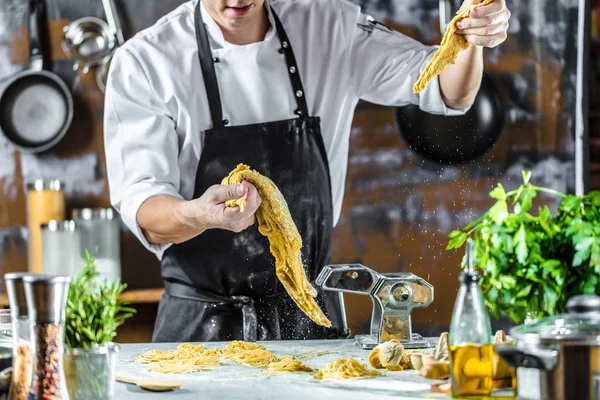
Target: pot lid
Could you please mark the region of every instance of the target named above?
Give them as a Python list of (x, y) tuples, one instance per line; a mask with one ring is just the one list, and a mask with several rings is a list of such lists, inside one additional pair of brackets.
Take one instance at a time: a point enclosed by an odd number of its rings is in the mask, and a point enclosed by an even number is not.
[(578, 296), (569, 300), (567, 304), (567, 309), (568, 313), (560, 315), (544, 318), (534, 323), (517, 326), (510, 331), (511, 335), (518, 340), (528, 343), (533, 343), (541, 341), (578, 341), (595, 342), (600, 344), (600, 296)]

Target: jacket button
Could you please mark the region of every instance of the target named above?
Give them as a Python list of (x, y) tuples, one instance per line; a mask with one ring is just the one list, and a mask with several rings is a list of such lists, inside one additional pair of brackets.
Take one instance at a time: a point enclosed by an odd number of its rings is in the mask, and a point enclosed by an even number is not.
[(289, 47), (289, 43), (286, 41), (285, 40), (282, 44), (283, 48), (287, 48)]
[(296, 95), (299, 99), (300, 98), (303, 96), (303, 92), (300, 90), (299, 89), (296, 93)]
[(223, 123), (224, 125), (228, 125), (229, 124), (229, 120), (225, 119), (224, 118)]
[(293, 66), (292, 65), (289, 69), (289, 72), (293, 74), (296, 72), (296, 68)]

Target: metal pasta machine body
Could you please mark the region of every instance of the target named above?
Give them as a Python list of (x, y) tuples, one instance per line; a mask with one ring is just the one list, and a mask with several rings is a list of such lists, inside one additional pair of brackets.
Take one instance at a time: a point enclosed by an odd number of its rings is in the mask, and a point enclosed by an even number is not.
[(433, 286), (423, 279), (411, 273), (396, 273), (380, 274), (360, 264), (326, 265), (316, 280), (316, 284), (325, 290), (369, 295), (373, 302), (373, 310), (369, 335), (357, 335), (354, 340), (362, 349), (371, 349), (380, 343), (394, 339), (403, 343), (404, 347), (410, 349), (434, 347), (432, 343), (426, 340), (421, 336), (412, 332), (411, 313), (413, 309), (427, 307), (434, 300), (434, 291)]

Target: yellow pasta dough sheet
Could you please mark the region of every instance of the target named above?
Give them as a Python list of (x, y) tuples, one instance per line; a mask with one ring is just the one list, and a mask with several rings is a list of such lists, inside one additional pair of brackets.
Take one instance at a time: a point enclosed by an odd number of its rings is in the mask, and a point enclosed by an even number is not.
[[(223, 185), (238, 184), (245, 180), (256, 187), (263, 201), (256, 213), (259, 232), (269, 240), (271, 253), (275, 258), (277, 276), (290, 296), (300, 309), (312, 320), (319, 325), (331, 328), (331, 322), (325, 315), (315, 300), (317, 292), (309, 282), (306, 277), (301, 258), (302, 240), (297, 228), (292, 218), (286, 201), (277, 187), (270, 179), (251, 169), (246, 165), (240, 164), (222, 181)], [(246, 197), (238, 199), (230, 199), (225, 206), (245, 208)]]

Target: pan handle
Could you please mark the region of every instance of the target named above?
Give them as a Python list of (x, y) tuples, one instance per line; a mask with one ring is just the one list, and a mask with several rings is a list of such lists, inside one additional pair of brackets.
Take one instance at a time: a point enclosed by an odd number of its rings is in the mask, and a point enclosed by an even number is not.
[(119, 46), (123, 45), (124, 41), (123, 33), (118, 11), (115, 4), (114, 0), (103, 0), (103, 5), (107, 19), (108, 24), (113, 34), (116, 38), (117, 42)]
[(550, 371), (556, 367), (558, 363), (558, 359), (559, 355), (557, 350), (541, 348), (533, 348), (524, 350), (511, 345), (495, 345), (495, 351), (511, 366), (517, 368), (527, 368), (538, 369), (544, 371)]
[(41, 35), (41, 31), (43, 23), (43, 19), (46, 14), (45, 11), (45, 4), (44, 0), (29, 0), (29, 34), (30, 56), (30, 69), (33, 71), (41, 71), (44, 67), (44, 56), (42, 48)]
[(444, 35), (446, 31), (448, 25), (452, 19), (453, 8), (453, 4), (452, 0), (439, 0), (439, 4), (440, 30), (441, 34)]

